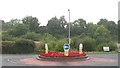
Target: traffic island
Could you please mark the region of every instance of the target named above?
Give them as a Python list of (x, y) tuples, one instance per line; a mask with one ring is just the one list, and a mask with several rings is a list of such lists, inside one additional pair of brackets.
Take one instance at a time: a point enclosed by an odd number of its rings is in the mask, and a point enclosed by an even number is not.
[(78, 52), (69, 52), (68, 56), (67, 57), (64, 53), (60, 52), (49, 52), (46, 54), (45, 52), (41, 52), (38, 57), (37, 59), (42, 60), (54, 60), (58, 61), (67, 60), (74, 60), (75, 59), (80, 60), (84, 60), (89, 59), (88, 55), (85, 53), (81, 53), (81, 54)]

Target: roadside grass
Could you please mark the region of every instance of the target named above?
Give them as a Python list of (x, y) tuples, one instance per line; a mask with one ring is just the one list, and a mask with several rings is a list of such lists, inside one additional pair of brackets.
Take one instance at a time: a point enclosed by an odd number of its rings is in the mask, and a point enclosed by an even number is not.
[(116, 54), (120, 52), (115, 51), (105, 52), (101, 51), (103, 52), (85, 52), (88, 54)]

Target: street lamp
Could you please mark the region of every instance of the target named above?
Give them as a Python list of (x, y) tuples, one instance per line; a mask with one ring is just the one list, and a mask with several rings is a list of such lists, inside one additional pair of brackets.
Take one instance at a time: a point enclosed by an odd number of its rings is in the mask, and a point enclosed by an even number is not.
[(69, 39), (68, 43), (70, 44), (70, 9), (68, 9), (69, 15), (69, 30), (68, 41)]

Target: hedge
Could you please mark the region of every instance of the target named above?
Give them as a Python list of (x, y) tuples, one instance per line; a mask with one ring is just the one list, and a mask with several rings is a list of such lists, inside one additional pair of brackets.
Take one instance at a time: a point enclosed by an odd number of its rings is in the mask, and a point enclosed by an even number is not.
[(17, 54), (24, 54), (29, 53), (33, 53), (35, 48), (34, 43), (34, 41), (26, 39), (19, 39), (15, 41), (14, 50), (15, 50)]
[(16, 42), (10, 41), (2, 41), (2, 53), (5, 54), (10, 54), (14, 53), (14, 51), (13, 47), (15, 43)]
[(33, 53), (35, 48), (34, 45), (34, 41), (26, 39), (19, 39), (15, 41), (2, 41), (2, 53), (5, 54), (24, 54)]

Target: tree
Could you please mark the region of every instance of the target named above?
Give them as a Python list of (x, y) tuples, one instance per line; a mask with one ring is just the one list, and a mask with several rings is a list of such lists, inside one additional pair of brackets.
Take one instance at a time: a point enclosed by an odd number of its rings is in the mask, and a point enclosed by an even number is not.
[(94, 38), (96, 41), (96, 49), (95, 50), (101, 51), (103, 46), (111, 46), (107, 44), (111, 41), (110, 36), (110, 31), (102, 25), (100, 25), (100, 27), (99, 25), (94, 33)]
[(8, 22), (4, 22), (3, 20), (0, 21), (2, 24), (2, 30), (5, 30), (14, 29), (14, 27), (15, 27), (20, 23), (22, 22), (18, 19), (12, 19)]
[(95, 43), (95, 39), (94, 39), (90, 37), (86, 37), (88, 36), (84, 37), (83, 41), (82, 39), (83, 46), (84, 44), (83, 49), (85, 51), (94, 51), (95, 46), (96, 48)]
[(67, 27), (67, 22), (64, 17), (65, 16), (61, 16), (60, 19), (59, 18), (61, 28), (65, 28), (66, 25)]
[(2, 31), (4, 26), (5, 29), (5, 22), (2, 20), (0, 20), (0, 28), (1, 26), (0, 30), (2, 27)]
[(110, 36), (110, 31), (107, 29), (102, 25), (100, 25), (96, 30), (94, 33), (94, 37), (98, 42), (99, 43), (106, 42), (107, 40)]
[(24, 35), (22, 35), (22, 38), (33, 40), (40, 40), (41, 36), (40, 34), (33, 32), (28, 32)]
[(60, 23), (58, 19), (59, 18), (54, 17), (52, 18), (48, 21), (47, 28), (52, 30), (60, 28)]
[(28, 16), (22, 19), (22, 21), (23, 23), (28, 25), (30, 30), (31, 31), (35, 31), (35, 33), (37, 29), (38, 31), (39, 26), (39, 22), (37, 18), (36, 17)]
[(107, 25), (108, 24), (108, 20), (106, 19), (100, 19), (100, 21), (96, 24), (101, 25)]
[(118, 25), (113, 21), (109, 21), (109, 23), (108, 21), (109, 25), (107, 25), (107, 28), (110, 32), (111, 38), (115, 40), (119, 39), (118, 38)]
[(84, 34), (84, 32), (86, 28), (86, 21), (83, 19), (79, 19), (77, 20), (76, 20), (72, 23), (71, 28), (71, 34), (72, 36), (81, 35), (83, 32)]
[(65, 31), (66, 33), (65, 28), (64, 26), (66, 25), (66, 21), (65, 21), (64, 17), (62, 17), (59, 19), (56, 17), (52, 17), (54, 18), (51, 18), (48, 22), (47, 26), (48, 32), (52, 35), (57, 38), (60, 38), (61, 36), (65, 36)]
[(89, 23), (86, 25), (85, 34), (86, 35), (93, 38), (95, 30), (97, 29), (98, 25), (91, 23)]
[(38, 30), (35, 31), (38, 33), (43, 34), (48, 33), (47, 27), (45, 26), (40, 26)]
[(106, 19), (100, 19), (100, 21), (96, 24), (100, 25), (104, 25), (110, 32), (111, 38), (112, 38), (116, 40), (117, 40), (118, 32), (118, 26), (117, 28), (118, 25), (113, 21), (109, 21)]
[(18, 25), (16, 24), (22, 23), (21, 20), (17, 19), (11, 19), (9, 22), (9, 23), (12, 27)]
[(13, 29), (9, 31), (9, 34), (17, 37), (18, 36), (20, 36), (26, 34), (29, 30), (28, 26), (24, 24), (20, 24), (18, 25)]
[(10, 29), (10, 27), (4, 20), (0, 20), (0, 23), (2, 27), (2, 31), (6, 31), (6, 30)]

